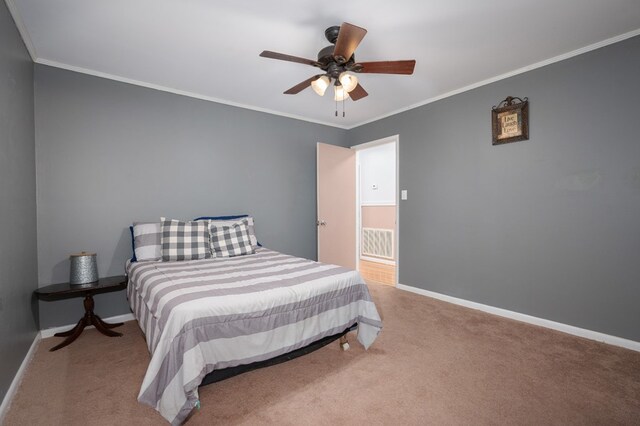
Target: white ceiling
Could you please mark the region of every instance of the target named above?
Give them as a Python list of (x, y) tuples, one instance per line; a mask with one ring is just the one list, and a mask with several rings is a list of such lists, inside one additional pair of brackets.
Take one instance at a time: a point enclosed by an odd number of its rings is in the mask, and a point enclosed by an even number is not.
[[(312, 0), (249, 1), (245, 0), (6, 0), (35, 62), (42, 63), (201, 98), (345, 128), (350, 128), (473, 87), (640, 33), (640, 0), (385, 0), (346, 0), (334, 3)], [(316, 60), (317, 51), (329, 44), (324, 37), (325, 28), (345, 21), (366, 28), (368, 33), (355, 53), (358, 61), (417, 59), (413, 76), (359, 74), (360, 82), (370, 95), (356, 102), (346, 101), (346, 118), (334, 116), (335, 106), (329, 92), (321, 98), (309, 88), (297, 95), (282, 95), (283, 91), (317, 73), (314, 67), (258, 57), (261, 50), (270, 50)]]

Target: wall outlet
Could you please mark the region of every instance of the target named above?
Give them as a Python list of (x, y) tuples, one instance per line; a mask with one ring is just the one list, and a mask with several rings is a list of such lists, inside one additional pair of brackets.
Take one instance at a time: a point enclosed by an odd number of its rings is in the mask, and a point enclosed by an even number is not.
[(407, 200), (408, 196), (407, 190), (401, 190), (401, 200)]

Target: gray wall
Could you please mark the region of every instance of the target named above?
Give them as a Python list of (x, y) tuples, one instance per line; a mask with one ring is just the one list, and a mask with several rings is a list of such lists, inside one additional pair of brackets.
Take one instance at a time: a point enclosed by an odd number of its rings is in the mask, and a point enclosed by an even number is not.
[[(68, 254), (82, 250), (97, 251), (100, 276), (120, 274), (130, 251), (127, 225), (134, 220), (155, 220), (161, 215), (187, 219), (203, 214), (250, 213), (256, 217), (258, 237), (266, 246), (312, 259), (316, 256), (315, 215), (315, 142), (322, 141), (339, 145), (352, 145), (396, 134), (400, 135), (400, 187), (409, 190), (409, 200), (400, 204), (400, 283), (639, 341), (640, 255), (640, 146), (635, 130), (640, 108), (635, 100), (640, 93), (640, 38), (635, 38), (347, 131), (169, 94), (38, 65), (35, 72), (39, 280), (40, 285), (68, 280)], [(490, 109), (507, 95), (530, 97), (530, 140), (501, 146), (491, 146)], [(72, 323), (81, 316), (80, 300), (40, 303), (41, 328)], [(97, 296), (97, 313), (106, 316), (129, 312), (123, 292)]]
[[(128, 226), (133, 221), (157, 220), (161, 216), (188, 220), (203, 215), (247, 213), (255, 217), (259, 242), (273, 249), (308, 258), (316, 258), (316, 236), (315, 217), (316, 143), (320, 141), (345, 146), (347, 131), (339, 129), (194, 99), (40, 65), (35, 65), (36, 147), (37, 156), (39, 285), (69, 281), (69, 254), (83, 250), (97, 253), (99, 276), (123, 275), (125, 260), (132, 254)], [(83, 313), (81, 299), (40, 303), (40, 328), (75, 323)], [(123, 292), (96, 296), (96, 312), (104, 317), (130, 312)]]
[(37, 329), (37, 306), (32, 299), (32, 293), (37, 287), (36, 213), (35, 152), (34, 145), (33, 64), (4, 1), (0, 1), (0, 237), (0, 399), (2, 401), (35, 336)]
[[(640, 341), (640, 147), (638, 121), (640, 117), (640, 37), (638, 37), (350, 130), (349, 138), (352, 145), (399, 133), (400, 188), (408, 190), (408, 200), (400, 203), (399, 280), (404, 284), (630, 339)], [(499, 146), (491, 146), (490, 108), (509, 95), (530, 98), (530, 140)]]

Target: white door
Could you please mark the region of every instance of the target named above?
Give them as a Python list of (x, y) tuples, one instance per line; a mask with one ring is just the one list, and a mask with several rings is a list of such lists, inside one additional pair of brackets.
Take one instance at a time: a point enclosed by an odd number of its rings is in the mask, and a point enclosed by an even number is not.
[(317, 224), (318, 258), (320, 262), (340, 265), (352, 269), (356, 269), (356, 156), (355, 150), (322, 143), (317, 143)]

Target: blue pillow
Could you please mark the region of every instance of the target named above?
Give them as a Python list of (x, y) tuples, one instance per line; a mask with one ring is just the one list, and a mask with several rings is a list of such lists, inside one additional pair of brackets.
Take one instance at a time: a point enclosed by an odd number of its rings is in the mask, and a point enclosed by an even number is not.
[(208, 217), (209, 216), (202, 217), (195, 218), (194, 221), (203, 220), (234, 220), (250, 216), (246, 214), (243, 215), (234, 215), (224, 216)]
[(135, 253), (135, 248), (134, 237), (133, 226), (129, 226), (129, 228), (131, 236), (131, 242), (132, 250), (133, 256), (132, 254), (131, 262), (137, 262), (137, 259)]

